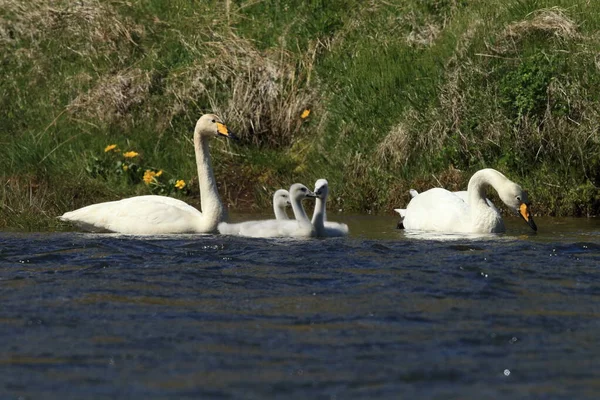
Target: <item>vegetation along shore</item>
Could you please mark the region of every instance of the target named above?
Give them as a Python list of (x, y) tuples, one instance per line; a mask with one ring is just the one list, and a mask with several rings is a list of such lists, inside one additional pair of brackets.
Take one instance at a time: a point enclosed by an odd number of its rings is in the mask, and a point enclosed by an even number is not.
[(410, 187), (420, 191), (437, 185), (453, 190), (464, 189), (474, 170), (494, 167), (528, 190), (535, 215), (572, 216), (598, 215), (600, 208), (600, 2), (585, 0), (340, 0), (186, 1), (14, 0), (0, 0), (0, 229), (58, 229), (57, 215), (89, 204), (149, 193), (170, 195), (197, 206), (199, 199), (192, 135), (196, 119), (205, 112), (217, 113), (240, 139), (237, 143), (212, 142), (213, 163), (221, 197), (231, 210), (269, 210), (273, 192), (294, 182), (312, 183), (324, 176), (329, 182), (332, 210), (354, 213), (393, 213), (393, 208), (408, 204)]

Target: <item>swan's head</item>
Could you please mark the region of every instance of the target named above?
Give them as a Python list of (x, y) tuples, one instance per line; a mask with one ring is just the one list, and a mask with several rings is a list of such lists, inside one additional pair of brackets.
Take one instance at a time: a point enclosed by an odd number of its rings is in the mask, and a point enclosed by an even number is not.
[(213, 114), (204, 114), (197, 122), (195, 129), (195, 136), (208, 137), (210, 138), (218, 136), (224, 136), (231, 139), (237, 139), (237, 137), (231, 132), (227, 128), (219, 117)]
[(298, 183), (291, 185), (289, 192), (291, 198), (295, 200), (300, 200), (300, 201), (308, 197), (313, 198), (317, 197), (315, 193), (309, 190), (305, 185)]
[(318, 179), (315, 184), (315, 191), (316, 197), (321, 198), (319, 199), (324, 199), (327, 197), (328, 193), (328, 181), (325, 179)]
[(503, 189), (506, 189), (498, 192), (502, 201), (515, 212), (524, 219), (531, 228), (535, 231), (537, 231), (537, 227), (531, 214), (527, 193), (517, 184), (511, 182)]
[(284, 189), (279, 189), (274, 193), (273, 202), (276, 207), (280, 208), (285, 209), (286, 207), (291, 205), (290, 199), (290, 195), (288, 191)]

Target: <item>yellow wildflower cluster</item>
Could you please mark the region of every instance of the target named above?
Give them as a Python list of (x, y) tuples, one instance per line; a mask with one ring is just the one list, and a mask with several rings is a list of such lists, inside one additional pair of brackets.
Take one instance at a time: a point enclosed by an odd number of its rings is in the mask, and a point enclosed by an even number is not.
[(140, 154), (134, 151), (131, 151), (123, 153), (123, 156), (126, 158), (133, 158), (139, 155)]
[(301, 117), (302, 119), (306, 119), (310, 114), (310, 109), (306, 109), (302, 112)]
[[(115, 165), (117, 174), (125, 176), (129, 183), (135, 184), (138, 183), (140, 178), (139, 171), (144, 171), (142, 180), (151, 192), (155, 194), (168, 195), (175, 191), (182, 193), (188, 193), (187, 185), (185, 180), (172, 178), (168, 179), (164, 178), (158, 179), (164, 174), (163, 170), (147, 169), (143, 167), (143, 157), (138, 152), (131, 150), (122, 152), (119, 148), (117, 144), (108, 144), (104, 149), (105, 157), (101, 159), (97, 158), (98, 164), (98, 170), (103, 174), (107, 174), (111, 171), (115, 171), (110, 164)], [(226, 130), (223, 125), (222, 129)]]
[(156, 178), (161, 176), (163, 172), (164, 171), (160, 170), (157, 172), (150, 170), (146, 170), (143, 176), (143, 179), (144, 183), (148, 185), (154, 182), (156, 182)]

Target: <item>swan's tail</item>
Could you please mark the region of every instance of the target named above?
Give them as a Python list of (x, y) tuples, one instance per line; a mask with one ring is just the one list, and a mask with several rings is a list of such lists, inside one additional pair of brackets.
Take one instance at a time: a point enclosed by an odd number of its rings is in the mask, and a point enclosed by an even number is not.
[(403, 222), (404, 218), (406, 215), (406, 209), (394, 209), (395, 213), (396, 212), (400, 215), (400, 219), (397, 225), (397, 229), (404, 229)]
[[(402, 209), (398, 208), (393, 210), (398, 213), (400, 215), (400, 219), (397, 225), (397, 229), (404, 229), (403, 221), (406, 215), (406, 209)], [(414, 189), (410, 189), (409, 193), (413, 199), (415, 197), (420, 193)]]

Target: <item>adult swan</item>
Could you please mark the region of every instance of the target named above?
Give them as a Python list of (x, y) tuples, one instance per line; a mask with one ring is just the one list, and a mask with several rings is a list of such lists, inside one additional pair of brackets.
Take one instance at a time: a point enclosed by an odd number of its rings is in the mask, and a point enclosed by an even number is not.
[(210, 114), (205, 114), (197, 122), (194, 133), (194, 143), (201, 199), (201, 212), (184, 202), (170, 197), (153, 195), (139, 196), (116, 201), (94, 204), (64, 214), (59, 219), (72, 223), (84, 230), (102, 232), (114, 232), (128, 234), (207, 233), (216, 231), (218, 223), (224, 219), (225, 211), (219, 196), (211, 164), (211, 159), (209, 151), (209, 142), (212, 137), (220, 136), (233, 137), (227, 128), (217, 116)]
[(488, 186), (493, 187), (498, 193), (501, 200), (511, 209), (521, 216), (535, 232), (537, 228), (529, 211), (527, 194), (519, 185), (511, 181), (501, 173), (493, 169), (482, 169), (474, 174), (469, 181), (467, 193), (467, 201), (455, 194), (445, 189), (435, 188), (428, 190), (413, 197), (406, 208), (403, 224), (406, 229), (432, 231), (451, 233), (497, 233), (504, 232), (505, 228), (501, 214), (487, 203), (485, 193)]

